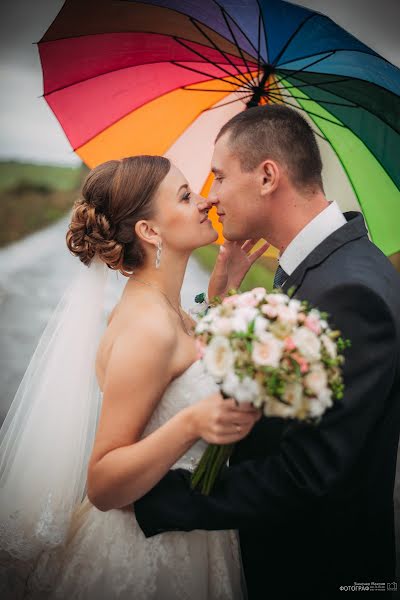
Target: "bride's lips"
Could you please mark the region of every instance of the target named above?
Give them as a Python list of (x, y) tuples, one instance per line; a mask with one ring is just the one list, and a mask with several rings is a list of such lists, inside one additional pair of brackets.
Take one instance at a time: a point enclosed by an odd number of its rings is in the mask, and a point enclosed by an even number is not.
[(220, 221), (222, 221), (224, 216), (225, 216), (225, 213), (217, 213), (218, 216)]

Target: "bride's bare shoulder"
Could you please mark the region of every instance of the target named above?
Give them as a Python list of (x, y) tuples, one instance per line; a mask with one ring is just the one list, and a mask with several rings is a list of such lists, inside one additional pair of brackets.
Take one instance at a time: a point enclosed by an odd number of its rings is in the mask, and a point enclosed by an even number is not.
[(99, 345), (96, 360), (96, 370), (99, 381), (103, 381), (112, 352), (118, 348), (118, 352), (129, 364), (137, 356), (151, 353), (157, 349), (157, 354), (162, 353), (171, 358), (174, 352), (177, 340), (177, 329), (165, 307), (157, 303), (151, 304), (140, 300), (133, 305), (126, 303), (116, 305), (107, 320), (108, 325)]

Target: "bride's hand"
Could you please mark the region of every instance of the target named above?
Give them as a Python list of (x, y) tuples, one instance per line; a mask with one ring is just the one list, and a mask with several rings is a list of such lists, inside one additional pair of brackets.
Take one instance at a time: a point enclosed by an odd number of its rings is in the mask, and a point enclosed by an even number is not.
[(261, 412), (249, 404), (237, 404), (233, 398), (224, 399), (220, 393), (214, 393), (194, 405), (190, 406), (192, 426), (196, 437), (200, 437), (209, 443), (216, 444), (229, 444), (234, 443), (246, 437), (255, 423), (261, 416)]
[(267, 241), (260, 248), (251, 254), (250, 252), (260, 239), (249, 239), (245, 241), (235, 241), (233, 242), (226, 240), (221, 247), (212, 273), (210, 279), (208, 289), (208, 297), (211, 299), (216, 296), (222, 296), (233, 288), (238, 289), (248, 271), (255, 261), (266, 252), (270, 245)]

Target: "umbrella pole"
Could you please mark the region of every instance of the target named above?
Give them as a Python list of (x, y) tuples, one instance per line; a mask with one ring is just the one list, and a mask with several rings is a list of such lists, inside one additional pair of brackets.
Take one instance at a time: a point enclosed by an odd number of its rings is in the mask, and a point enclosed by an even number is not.
[(263, 65), (262, 69), (263, 71), (263, 75), (260, 81), (256, 87), (254, 87), (254, 91), (253, 95), (250, 100), (246, 104), (246, 109), (258, 106), (261, 99), (265, 92), (265, 86), (267, 82), (269, 77), (273, 71), (273, 67), (269, 65)]

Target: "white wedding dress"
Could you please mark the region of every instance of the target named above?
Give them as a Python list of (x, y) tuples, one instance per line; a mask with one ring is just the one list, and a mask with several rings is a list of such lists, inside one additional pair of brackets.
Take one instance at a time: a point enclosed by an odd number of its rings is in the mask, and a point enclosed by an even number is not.
[[(67, 544), (59, 552), (42, 556), (29, 580), (29, 592), (24, 598), (44, 598), (73, 600), (239, 600), (245, 596), (238, 539), (236, 531), (215, 531), (169, 532), (146, 539), (139, 526), (132, 511), (113, 510), (102, 512), (96, 509), (86, 497), (73, 519)], [(143, 435), (151, 433), (183, 408), (219, 390), (213, 380), (205, 371), (202, 361), (198, 360), (169, 384)], [(192, 470), (204, 451), (205, 442), (199, 441), (173, 466)], [(48, 594), (43, 593), (43, 586), (50, 586), (53, 590)]]

